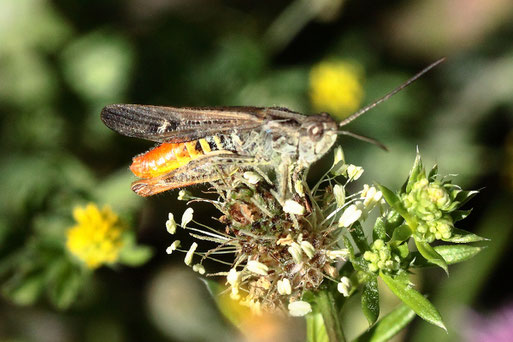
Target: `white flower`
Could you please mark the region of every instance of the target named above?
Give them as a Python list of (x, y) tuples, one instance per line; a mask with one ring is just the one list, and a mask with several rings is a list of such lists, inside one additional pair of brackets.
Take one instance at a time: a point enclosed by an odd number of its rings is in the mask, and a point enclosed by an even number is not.
[(175, 234), (177, 226), (176, 222), (172, 213), (169, 213), (168, 218), (168, 219), (166, 222), (166, 228), (169, 234)]
[(186, 201), (192, 198), (191, 194), (186, 190), (180, 190), (178, 196), (178, 200), (185, 201)]
[(195, 241), (191, 246), (186, 255), (184, 260), (185, 264), (189, 266), (191, 264), (193, 256), (195, 251), (198, 246), (198, 245)]
[(249, 260), (247, 264), (247, 269), (251, 272), (255, 273), (256, 274), (262, 275), (264, 276), (268, 274), (268, 268), (266, 265), (255, 260)]
[(348, 258), (349, 253), (348, 249), (342, 249), (340, 250), (330, 250), (326, 251), (326, 256), (331, 259), (334, 260), (340, 259), (342, 260), (346, 260), (347, 256)]
[(345, 276), (344, 275), (341, 279), (340, 283), (338, 283), (337, 288), (338, 292), (340, 292), (344, 297), (348, 297), (352, 286), (351, 282), (349, 278)]
[(304, 316), (312, 311), (311, 305), (307, 302), (303, 301), (295, 301), (288, 304), (289, 315), (296, 317)]
[(353, 204), (346, 208), (339, 220), (339, 227), (344, 227), (346, 228), (350, 226), (355, 222), (361, 217), (363, 213), (361, 209), (357, 205)]
[(342, 208), (345, 202), (345, 191), (344, 187), (339, 184), (336, 184), (333, 188), (333, 193), (337, 204), (337, 208)]
[(250, 171), (246, 171), (245, 173), (244, 171), (243, 177), (251, 184), (257, 184), (262, 178), (260, 175), (254, 172)]
[(284, 295), (290, 295), (291, 293), (291, 285), (289, 279), (286, 278), (278, 280), (277, 285), (277, 289), (279, 294)]
[(302, 205), (295, 201), (288, 199), (290, 200), (286, 200), (284, 205), (283, 208), (284, 212), (291, 214), (298, 215), (303, 215), (305, 211), (305, 209)]
[(187, 208), (183, 214), (181, 224), (181, 226), (185, 228), (187, 225), (187, 224), (191, 222), (193, 218), (193, 214), (194, 210), (191, 208)]
[(175, 240), (168, 248), (167, 246), (166, 253), (168, 254), (172, 254), (173, 251), (177, 249), (180, 245), (180, 240)]
[(307, 241), (302, 241), (300, 244), (301, 248), (303, 251), (308, 257), (310, 260), (315, 254), (315, 249), (311, 243)]
[(368, 186), (370, 185), (365, 184), (363, 190), (361, 194), (361, 198), (363, 199), (363, 204), (369, 211), (375, 207), (377, 203), (381, 202), (382, 195), (381, 191), (377, 191), (377, 190), (374, 186), (370, 187)]
[(346, 172), (347, 165), (346, 167), (344, 159), (344, 154), (342, 149), (339, 145), (334, 151), (334, 159), (331, 171), (331, 173), (337, 176), (342, 175)]
[(364, 170), (362, 167), (349, 164), (347, 167), (347, 174), (349, 181), (354, 181), (360, 178), (361, 175), (363, 174)]
[(194, 271), (202, 275), (206, 273), (204, 266), (201, 264), (197, 264), (193, 265), (193, 271)]
[(227, 281), (231, 286), (235, 286), (239, 283), (240, 277), (240, 272), (239, 272), (234, 268), (232, 268), (228, 273), (227, 277)]
[(302, 259), (302, 251), (301, 247), (298, 243), (294, 242), (293, 242), (289, 248), (287, 249), (288, 251), (291, 255), (294, 260), (297, 264), (301, 263)]

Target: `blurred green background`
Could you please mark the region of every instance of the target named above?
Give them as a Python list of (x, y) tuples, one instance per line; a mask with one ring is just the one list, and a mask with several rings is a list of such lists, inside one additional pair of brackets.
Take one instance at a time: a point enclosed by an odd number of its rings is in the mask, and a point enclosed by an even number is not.
[[(475, 212), (459, 226), (491, 239), (486, 250), (475, 258), (452, 268), (449, 279), (439, 269), (416, 274), (416, 282), (437, 306), (449, 327), (449, 335), (417, 318), (397, 339), (411, 341), (469, 340), (468, 331), (487, 328), (487, 319), (513, 306), (511, 271), (513, 215), (513, 7), (511, 0), (393, 1), (308, 0), (285, 1), (171, 0), (84, 1), (72, 0), (0, 0), (0, 286), (0, 341), (302, 341), (304, 336), (302, 320), (254, 320), (246, 323), (242, 334), (227, 324), (195, 273), (183, 266), (182, 255), (167, 256), (165, 249), (173, 240), (164, 226), (169, 211), (180, 217), (186, 205), (176, 200), (177, 191), (142, 200), (130, 191), (131, 174), (128, 167), (133, 156), (150, 148), (152, 143), (119, 136), (103, 126), (98, 116), (103, 106), (114, 103), (133, 103), (180, 106), (227, 105), (283, 106), (305, 113), (328, 111), (339, 120), (356, 109), (381, 96), (435, 60), (445, 55), (449, 60), (404, 91), (348, 126), (349, 130), (381, 140), (390, 151), (344, 137), (340, 138), (348, 161), (366, 168), (359, 185), (375, 181), (396, 189), (406, 178), (418, 147), (427, 166), (438, 162), (442, 173), (457, 173), (456, 183), (467, 189), (483, 189), (469, 205)], [(78, 267), (64, 247), (68, 228), (74, 225), (72, 209), (92, 202), (101, 207), (109, 204), (127, 229), (131, 248), (120, 264), (91, 272)], [(367, 328), (356, 298), (343, 312), (348, 337), (353, 337)], [(216, 214), (209, 208), (195, 207), (197, 217), (208, 218)], [(398, 303), (392, 296), (384, 299), (385, 312)], [(329, 166), (330, 155), (315, 170)]]

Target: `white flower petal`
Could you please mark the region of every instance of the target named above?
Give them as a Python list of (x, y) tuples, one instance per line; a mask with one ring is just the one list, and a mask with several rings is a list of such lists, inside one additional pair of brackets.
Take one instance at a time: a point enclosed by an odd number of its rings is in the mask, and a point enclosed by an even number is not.
[(340, 227), (344, 227), (346, 228), (350, 226), (355, 222), (361, 217), (363, 213), (361, 209), (359, 209), (357, 205), (353, 204), (346, 208), (339, 220), (339, 225)]
[(260, 175), (254, 172), (250, 171), (246, 171), (245, 173), (244, 171), (243, 177), (251, 184), (257, 184), (262, 178)]
[(302, 259), (302, 251), (301, 247), (298, 243), (294, 242), (293, 242), (289, 248), (287, 249), (288, 251), (291, 255), (296, 264), (297, 264), (301, 263)]
[(284, 295), (290, 295), (291, 293), (291, 285), (289, 279), (286, 278), (278, 280), (277, 285), (277, 289), (279, 294)]
[(349, 181), (354, 181), (360, 178), (361, 175), (363, 174), (364, 170), (362, 167), (350, 164), (350, 165), (347, 166), (347, 174)]
[(167, 246), (166, 253), (168, 254), (172, 254), (173, 251), (177, 249), (180, 245), (180, 240), (175, 240), (168, 248)]
[(206, 271), (203, 265), (201, 264), (196, 264), (194, 265), (193, 266), (193, 271), (194, 271), (202, 275), (205, 274)]
[(166, 222), (166, 228), (168, 232), (168, 233), (173, 234), (177, 233), (176, 232), (177, 225), (173, 214), (169, 212), (168, 219)]
[(315, 249), (311, 243), (307, 241), (302, 241), (300, 244), (301, 248), (303, 251), (308, 257), (310, 260), (315, 254)]
[(195, 241), (191, 246), (186, 255), (184, 260), (185, 264), (189, 266), (192, 262), (192, 259), (195, 251), (198, 246), (198, 245)]
[(343, 186), (339, 184), (336, 184), (333, 188), (333, 193), (337, 204), (337, 208), (342, 208), (345, 202), (345, 190)]
[(312, 311), (311, 305), (307, 302), (303, 301), (295, 301), (288, 304), (289, 315), (296, 317), (304, 316)]
[(187, 208), (184, 213), (182, 217), (181, 226), (185, 228), (189, 222), (190, 223), (192, 221), (193, 217), (194, 210), (191, 208)]
[(286, 200), (284, 205), (283, 208), (284, 212), (291, 214), (298, 215), (303, 215), (305, 211), (305, 209), (302, 205), (295, 201), (288, 199), (290, 200)]
[(337, 284), (337, 289), (344, 297), (348, 297), (352, 286), (352, 284), (349, 278), (345, 276), (341, 278), (341, 282)]
[(342, 249), (340, 250), (330, 250), (326, 251), (326, 256), (331, 259), (334, 260), (338, 260), (338, 259), (342, 260), (346, 260), (349, 255), (349, 250), (347, 249)]
[(228, 273), (227, 278), (227, 282), (232, 286), (236, 286), (234, 285), (238, 284), (240, 277), (240, 272), (239, 272), (234, 268), (232, 268)]
[(247, 269), (251, 272), (255, 273), (256, 274), (262, 275), (264, 276), (268, 274), (268, 268), (266, 265), (255, 260), (249, 260), (247, 264)]

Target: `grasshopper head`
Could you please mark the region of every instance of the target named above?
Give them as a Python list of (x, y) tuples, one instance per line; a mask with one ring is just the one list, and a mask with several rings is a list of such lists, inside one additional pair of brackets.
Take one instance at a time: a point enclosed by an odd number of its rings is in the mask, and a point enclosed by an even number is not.
[(305, 119), (300, 128), (299, 149), (299, 161), (305, 169), (307, 167), (322, 157), (334, 144), (337, 138), (337, 123), (326, 113), (321, 113), (321, 114), (310, 116)]

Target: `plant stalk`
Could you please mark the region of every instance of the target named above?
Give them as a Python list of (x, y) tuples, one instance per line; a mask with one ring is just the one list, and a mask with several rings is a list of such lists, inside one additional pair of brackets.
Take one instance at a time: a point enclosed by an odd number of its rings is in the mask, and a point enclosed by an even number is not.
[(327, 290), (322, 290), (317, 294), (316, 301), (317, 305), (322, 315), (326, 331), (330, 342), (345, 342), (345, 337), (341, 325), (339, 317), (337, 308), (332, 293)]

